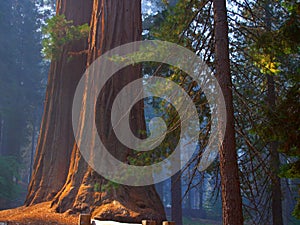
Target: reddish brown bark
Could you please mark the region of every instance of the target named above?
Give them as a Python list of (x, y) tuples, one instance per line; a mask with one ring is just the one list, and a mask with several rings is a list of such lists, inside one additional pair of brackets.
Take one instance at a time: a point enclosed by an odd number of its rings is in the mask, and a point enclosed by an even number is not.
[[(43, 125), (35, 166), (36, 174), (32, 180), (27, 201), (28, 205), (43, 200), (53, 199), (52, 206), (59, 212), (67, 212), (71, 213), (82, 212), (90, 212), (95, 216), (104, 219), (128, 222), (139, 222), (143, 219), (153, 219), (160, 221), (165, 218), (163, 206), (153, 186), (139, 187), (130, 187), (122, 185), (116, 187), (106, 188), (109, 182), (90, 168), (82, 156), (74, 140), (71, 122), (72, 99), (76, 85), (81, 76), (86, 65), (90, 65), (94, 60), (107, 51), (119, 45), (141, 39), (141, 8), (140, 1), (106, 0), (99, 0), (89, 1), (92, 5), (88, 6), (86, 0), (67, 1), (63, 0), (58, 2), (58, 12), (74, 11), (74, 8), (90, 7), (91, 17), (90, 22), (91, 30), (87, 48), (88, 52), (87, 58), (83, 55), (75, 61), (71, 61), (73, 67), (69, 67), (64, 54), (57, 63), (52, 63), (47, 94), (48, 101), (46, 105)], [(101, 92), (97, 103), (96, 122), (99, 134), (103, 142), (113, 155), (120, 160), (126, 161), (130, 151), (117, 140), (110, 124), (111, 107), (116, 94), (129, 82), (141, 77), (140, 66), (130, 66), (122, 70), (110, 79)], [(142, 101), (134, 107), (131, 113), (131, 127), (134, 133), (139, 137), (138, 130), (144, 129), (145, 125)], [(56, 130), (60, 130), (61, 142), (67, 140), (68, 145), (61, 146), (59, 142), (51, 143), (55, 140), (52, 133)], [(67, 107), (67, 112), (62, 113), (59, 109), (49, 107), (58, 101), (61, 107)], [(59, 182), (49, 182), (49, 189), (44, 190), (45, 184), (49, 178), (55, 178), (59, 177)], [(87, 91), (96, 91), (96, 81), (88, 87)], [(48, 191), (53, 189), (51, 196), (45, 196)], [(65, 90), (70, 90), (68, 95), (64, 98)], [(53, 156), (53, 161), (49, 162), (48, 155)], [(70, 82), (63, 87), (65, 79)], [(82, 48), (73, 49), (73, 45), (71, 50), (82, 50)], [(95, 148), (91, 142), (91, 151)], [(45, 170), (54, 170), (50, 174)], [(43, 194), (36, 195), (36, 190)], [(82, 126), (86, 126), (82, 118)], [(49, 138), (48, 145), (44, 144)], [(84, 5), (77, 5), (79, 1)], [(76, 77), (72, 80), (74, 73)], [(61, 165), (62, 161), (67, 163)], [(82, 112), (87, 109), (82, 108)], [(68, 125), (63, 124), (67, 121)], [(71, 87), (67, 86), (71, 83)]]
[(242, 203), (238, 170), (235, 136), (233, 106), (232, 89), (231, 91), (232, 84), (230, 72), (229, 50), (228, 29), (226, 2), (225, 0), (213, 0), (214, 10), (215, 34), (215, 46), (216, 68), (216, 76), (221, 87), (223, 93), (226, 106), (227, 118), (225, 136), (222, 144), (219, 149), (220, 159), (221, 184), (222, 190), (222, 200), (223, 222), (224, 225), (243, 225)]
[[(72, 148), (74, 144), (74, 136), (72, 130), (71, 112), (72, 108), (72, 100), (77, 84), (85, 70), (86, 66), (86, 60), (87, 56), (85, 54), (74, 56), (72, 61), (68, 60), (68, 53), (83, 50), (87, 48), (87, 40), (84, 40), (71, 43), (63, 48), (63, 51), (59, 58), (51, 63), (48, 80), (44, 111), (36, 153), (33, 168), (33, 172), (25, 204), (28, 205), (44, 201), (51, 200), (64, 184), (67, 176)], [(75, 25), (88, 23), (90, 19), (92, 2), (91, 0), (59, 0), (57, 3), (57, 14), (64, 14), (67, 20), (73, 20)]]

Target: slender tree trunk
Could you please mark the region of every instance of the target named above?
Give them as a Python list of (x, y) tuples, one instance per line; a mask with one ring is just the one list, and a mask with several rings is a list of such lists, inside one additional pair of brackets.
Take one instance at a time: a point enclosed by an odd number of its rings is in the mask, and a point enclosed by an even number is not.
[(271, 185), (272, 211), (272, 215), (273, 225), (283, 225), (282, 208), (282, 203), (281, 196), (282, 198), (281, 185), (281, 181), (278, 175), (279, 171), (279, 154), (277, 150), (277, 146), (278, 146), (276, 142), (272, 142), (269, 144), (270, 156), (271, 176)]
[(171, 177), (171, 201), (172, 199), (171, 215), (172, 221), (175, 221), (175, 224), (178, 225), (182, 225), (182, 206), (181, 201), (182, 197), (181, 178), (181, 171), (179, 171)]
[[(282, 203), (281, 196), (282, 198), (281, 187), (281, 183), (280, 179), (278, 175), (279, 172), (280, 162), (278, 150), (278, 144), (274, 141), (269, 143), (270, 160), (271, 174), (271, 187), (272, 209), (272, 217), (273, 225), (283, 225), (282, 207)], [(274, 77), (270, 75), (267, 75), (267, 103), (270, 110), (274, 109), (276, 105), (276, 93), (275, 86)], [(265, 16), (266, 30), (271, 32), (271, 15), (269, 6), (270, 2), (267, 0), (265, 3)]]
[[(270, 158), (271, 176), (271, 187), (272, 209), (272, 215), (273, 225), (283, 225), (282, 208), (282, 203), (281, 196), (282, 198), (281, 187), (281, 181), (279, 176), (278, 176), (280, 164), (280, 162), (278, 150), (278, 144), (275, 142), (270, 142), (269, 145)], [(275, 101), (276, 97), (275, 90), (275, 84), (273, 76), (267, 75), (267, 88), (268, 86), (267, 95), (267, 101), (270, 108), (271, 109), (275, 107)]]
[[(72, 60), (69, 60), (69, 52), (81, 51), (87, 48), (87, 40), (74, 42), (64, 47), (62, 53), (59, 58), (51, 63), (48, 80), (44, 110), (36, 152), (34, 161), (32, 178), (30, 183), (27, 197), (25, 203), (27, 205), (50, 200), (54, 197), (64, 184), (67, 177), (71, 153), (74, 143), (74, 136), (72, 130), (72, 102), (76, 87), (80, 79), (86, 68), (86, 62), (87, 56), (83, 54), (75, 56)], [(67, 20), (73, 20), (75, 25), (89, 23), (92, 5), (92, 0), (58, 0), (56, 13), (65, 15)]]
[(221, 87), (224, 96), (226, 107), (227, 116), (225, 136), (222, 144), (219, 149), (220, 159), (221, 184), (222, 190), (222, 200), (223, 222), (224, 225), (243, 225), (242, 203), (239, 178), (235, 138), (234, 119), (233, 104), (232, 89), (231, 91), (232, 84), (230, 72), (229, 50), (228, 29), (226, 1), (224, 0), (213, 0), (214, 10), (215, 36), (215, 46), (216, 68), (216, 77)]

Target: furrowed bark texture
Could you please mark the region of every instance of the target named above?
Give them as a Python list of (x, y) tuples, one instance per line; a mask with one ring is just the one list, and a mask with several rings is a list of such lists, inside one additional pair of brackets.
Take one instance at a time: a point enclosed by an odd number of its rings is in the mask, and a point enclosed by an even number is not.
[[(91, 1), (81, 0), (62, 0), (58, 2), (58, 12), (69, 13), (66, 19), (77, 19), (83, 22), (89, 22), (91, 29), (87, 47), (70, 44), (71, 50), (80, 50), (87, 49), (87, 55), (77, 56), (74, 61), (67, 62), (66, 55), (62, 55), (61, 59), (51, 65), (45, 110), (41, 132), (41, 136), (34, 166), (35, 170), (27, 200), (27, 204), (32, 204), (41, 201), (52, 200), (52, 206), (58, 212), (66, 212), (70, 213), (87, 212), (101, 219), (125, 222), (139, 222), (143, 219), (153, 219), (159, 222), (165, 219), (164, 209), (154, 186), (132, 187), (121, 185), (113, 185), (93, 170), (83, 158), (74, 140), (71, 119), (72, 101), (75, 88), (85, 69), (89, 65), (101, 55), (110, 49), (129, 42), (141, 40), (141, 8), (140, 1), (106, 0), (95, 0)], [(95, 138), (98, 134), (106, 147), (120, 161), (127, 162), (131, 151), (119, 142), (113, 131), (110, 121), (112, 104), (118, 92), (127, 84), (141, 77), (141, 70), (139, 66), (129, 66), (116, 73), (107, 83), (97, 99), (96, 114), (96, 121), (98, 133), (92, 134)], [(130, 124), (132, 131), (136, 136), (141, 136), (138, 130), (145, 130), (145, 125), (143, 109), (143, 102), (139, 102), (133, 108), (130, 115)], [(87, 82), (88, 86), (86, 91), (93, 91), (97, 90), (96, 82)], [(80, 10), (81, 15), (83, 9), (87, 9), (84, 18), (78, 19), (76, 9)], [(82, 116), (80, 126), (87, 126)], [(86, 108), (82, 107), (81, 115), (84, 115)], [(93, 142), (89, 149), (94, 150)], [(88, 99), (86, 105), (91, 105)], [(44, 190), (45, 185), (49, 188)], [(51, 194), (47, 196), (50, 190)]]
[[(34, 161), (32, 178), (29, 186), (28, 193), (25, 204), (28, 205), (45, 201), (51, 200), (61, 188), (64, 184), (68, 173), (71, 151), (74, 144), (74, 136), (72, 130), (72, 103), (74, 92), (79, 81), (86, 68), (86, 63), (87, 55), (78, 55), (69, 60), (69, 52), (81, 51), (87, 48), (87, 40), (73, 42), (64, 47), (61, 55), (56, 60), (51, 63), (48, 79), (43, 117), (41, 125), (39, 138)], [(57, 3), (57, 14), (64, 14), (67, 20), (73, 20), (74, 25), (80, 25), (85, 23), (89, 23), (91, 12), (92, 0), (59, 0)]]

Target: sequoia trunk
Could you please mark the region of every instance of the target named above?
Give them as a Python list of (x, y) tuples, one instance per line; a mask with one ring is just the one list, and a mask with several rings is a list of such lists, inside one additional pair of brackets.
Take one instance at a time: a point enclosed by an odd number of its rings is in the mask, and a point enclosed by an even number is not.
[[(52, 61), (50, 68), (43, 116), (33, 168), (33, 172), (29, 187), (28, 194), (25, 203), (27, 205), (50, 200), (54, 197), (64, 184), (68, 173), (71, 151), (74, 144), (74, 136), (72, 130), (72, 100), (77, 84), (86, 68), (87, 54), (76, 55), (72, 60), (69, 60), (69, 52), (78, 52), (87, 48), (87, 40), (73, 42), (64, 47), (62, 52), (58, 58)], [(85, 23), (89, 23), (92, 5), (92, 0), (57, 0), (57, 14), (64, 14), (67, 20), (73, 20), (74, 25), (80, 25)]]
[[(73, 19), (76, 24), (81, 24), (89, 21), (91, 29), (86, 49), (84, 43), (73, 43), (65, 48), (61, 58), (56, 62), (52, 62), (47, 93), (47, 99), (40, 138), (34, 167), (35, 171), (33, 175), (27, 200), (27, 205), (41, 201), (52, 200), (52, 206), (59, 212), (75, 213), (80, 212), (89, 212), (99, 218), (127, 222), (139, 222), (143, 219), (153, 219), (161, 222), (165, 217), (163, 207), (154, 186), (134, 187), (113, 184), (105, 179), (91, 168), (83, 158), (74, 140), (71, 120), (72, 116), (72, 102), (75, 88), (85, 69), (89, 65), (101, 55), (110, 49), (129, 42), (141, 40), (141, 1), (105, 0), (96, 0), (92, 1), (80, 0), (60, 0), (57, 5), (58, 13), (65, 13), (68, 20)], [(130, 66), (120, 71), (110, 79), (100, 93), (97, 103), (96, 114), (96, 122), (98, 130), (93, 136), (99, 135), (105, 145), (115, 157), (124, 162), (130, 153), (129, 149), (118, 141), (112, 129), (110, 122), (112, 103), (118, 92), (127, 84), (141, 77), (141, 70), (139, 66)], [(131, 112), (130, 123), (133, 133), (139, 137), (139, 130), (145, 130), (145, 125), (143, 109), (143, 103), (139, 101)], [(74, 59), (68, 62), (67, 57), (67, 51), (79, 51), (87, 49), (87, 55), (76, 55)], [(95, 81), (92, 86), (87, 87), (86, 91), (94, 91), (98, 88)], [(94, 150), (93, 142), (89, 149)], [(82, 114), (87, 110), (83, 106)], [(84, 127), (84, 118), (80, 118)], [(88, 106), (91, 102), (85, 102)]]

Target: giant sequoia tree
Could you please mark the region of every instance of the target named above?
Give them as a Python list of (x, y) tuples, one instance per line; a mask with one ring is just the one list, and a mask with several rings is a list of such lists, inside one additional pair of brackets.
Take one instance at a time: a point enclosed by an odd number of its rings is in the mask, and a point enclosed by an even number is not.
[[(72, 148), (74, 144), (74, 139), (72, 131), (71, 111), (72, 103), (72, 99), (78, 82), (86, 67), (86, 55), (79, 55), (69, 62), (68, 57), (68, 52), (73, 51), (79, 51), (87, 48), (87, 40), (71, 43), (63, 48), (61, 55), (51, 63), (48, 80), (48, 84), (46, 92), (46, 97), (43, 118), (36, 153), (33, 172), (26, 201), (27, 205), (44, 201), (51, 200), (64, 184), (68, 171), (71, 153)], [(89, 22), (91, 11), (92, 1), (74, 1), (66, 0), (57, 2), (57, 14), (64, 14), (68, 20), (73, 20), (75, 25)]]
[[(57, 59), (52, 62), (49, 77), (45, 107), (34, 167), (34, 171), (30, 185), (26, 202), (27, 206), (43, 201), (52, 200), (52, 206), (59, 212), (76, 212), (91, 211), (100, 218), (124, 221), (139, 221), (145, 218), (160, 220), (164, 218), (163, 208), (159, 198), (153, 186), (141, 187), (131, 187), (120, 185), (114, 185), (99, 175), (89, 166), (81, 155), (75, 142), (72, 127), (72, 101), (76, 86), (86, 68), (99, 56), (109, 50), (122, 44), (141, 39), (141, 7), (139, 1), (105, 0), (57, 0), (57, 14), (64, 14), (67, 20), (73, 20), (75, 25), (90, 23), (90, 34), (87, 40), (73, 42), (65, 46)], [(120, 159), (125, 160), (131, 151), (118, 141), (111, 129), (110, 120), (111, 108), (114, 98), (123, 86), (141, 76), (139, 66), (131, 66), (120, 71), (109, 80), (98, 98), (96, 113), (96, 122), (100, 137), (112, 154)], [(134, 119), (129, 123), (137, 136), (139, 135), (138, 130), (144, 129), (145, 125), (142, 104), (140, 102), (132, 112)], [(70, 52), (81, 53), (73, 55), (72, 61), (67, 59)], [(89, 87), (88, 91), (93, 91), (96, 87)]]

